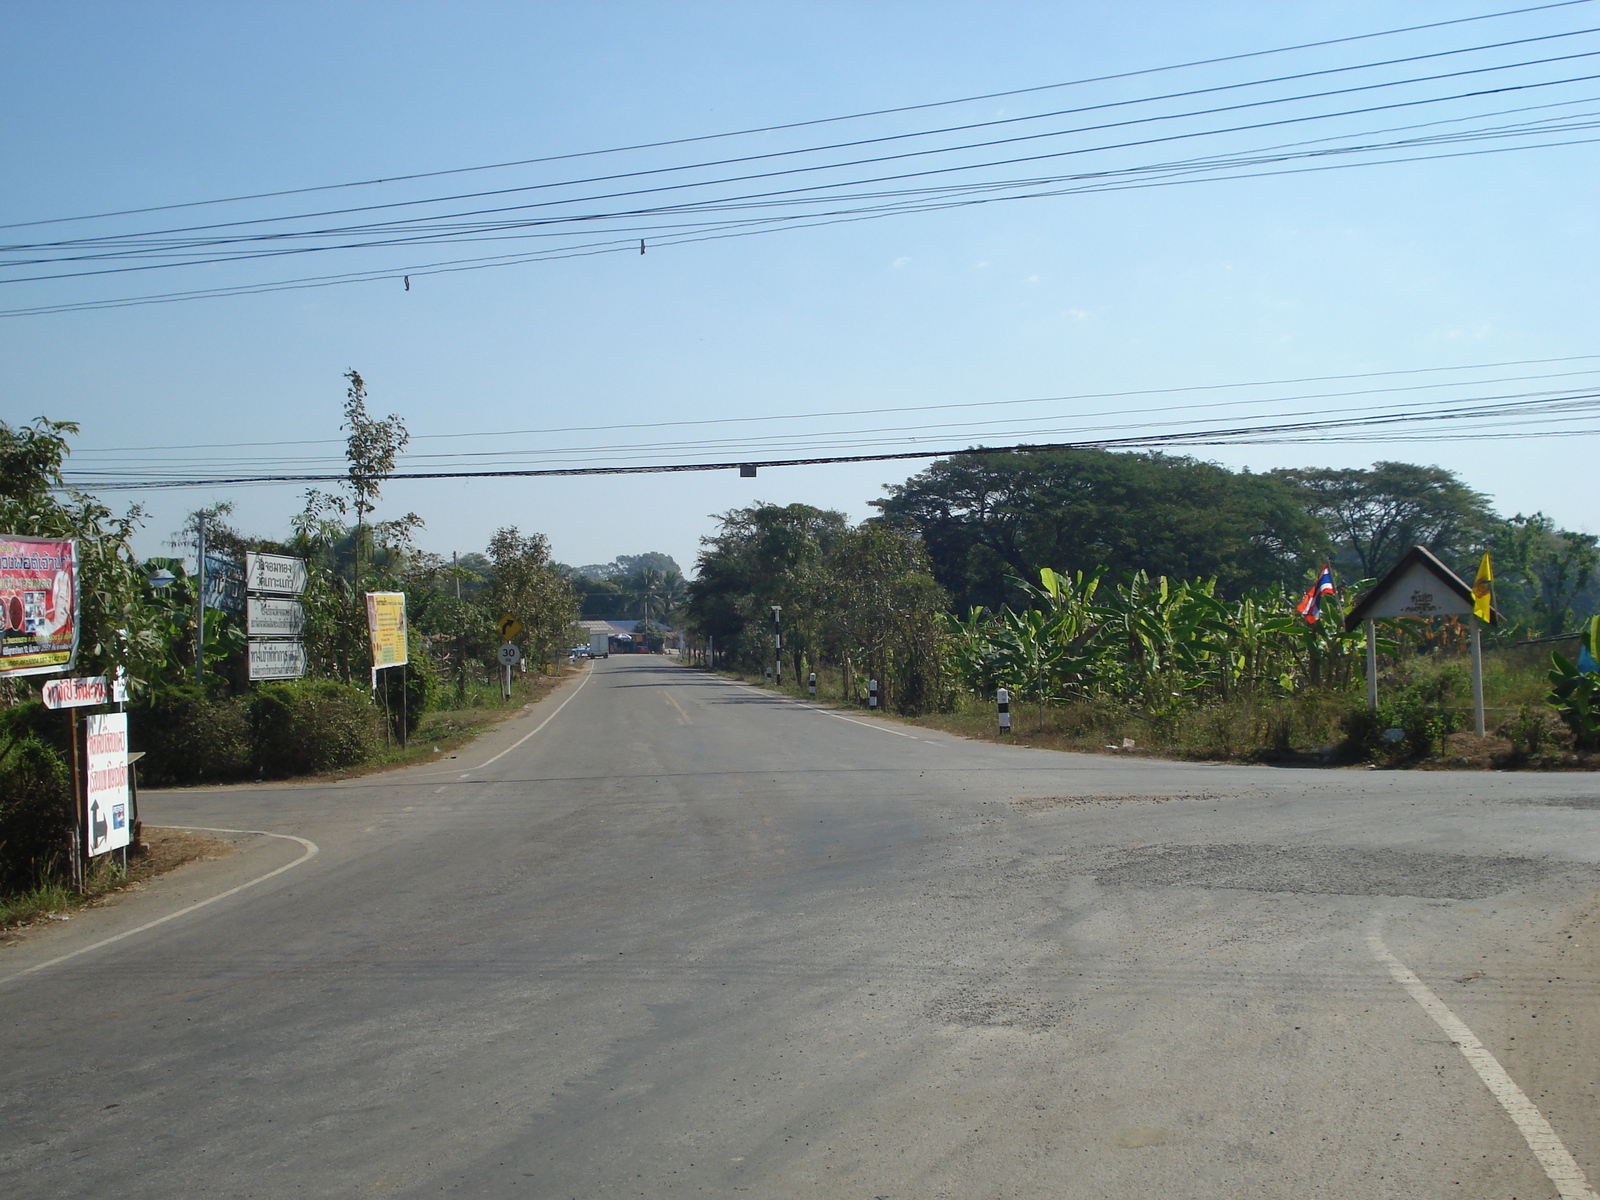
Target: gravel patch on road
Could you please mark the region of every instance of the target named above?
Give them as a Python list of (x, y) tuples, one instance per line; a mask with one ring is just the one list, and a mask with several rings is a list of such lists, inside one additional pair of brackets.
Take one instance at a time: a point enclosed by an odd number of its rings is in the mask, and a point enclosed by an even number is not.
[(1046, 811), (1065, 807), (1093, 805), (1149, 804), (1188, 801), (1215, 801), (1260, 798), (1266, 796), (1266, 791), (1252, 791), (1180, 793), (1176, 794), (1121, 794), (1015, 798), (1010, 802), (1015, 809), (1028, 812)]
[(1443, 899), (1479, 899), (1527, 886), (1571, 865), (1535, 858), (1428, 853), (1383, 848), (1282, 846), (1251, 844), (1153, 846), (1123, 852), (1093, 872), (1101, 885), (1151, 888), (1184, 886), (1282, 893), (1307, 893), (1364, 896), (1408, 896)]

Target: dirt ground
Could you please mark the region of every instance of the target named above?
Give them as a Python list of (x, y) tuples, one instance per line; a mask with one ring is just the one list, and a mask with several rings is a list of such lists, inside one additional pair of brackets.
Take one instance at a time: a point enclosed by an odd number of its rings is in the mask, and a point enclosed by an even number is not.
[(234, 847), (221, 839), (191, 831), (144, 826), (140, 832), (140, 843), (136, 852), (131, 846), (126, 875), (104, 868), (91, 873), (88, 895), (75, 896), (65, 893), (40, 895), (34, 908), (16, 913), (10, 924), (0, 930), (0, 947), (21, 939), (28, 929), (41, 927), (53, 920), (70, 919), (73, 911), (114, 902), (118, 896), (141, 889), (146, 881), (192, 862), (224, 856), (234, 852)]

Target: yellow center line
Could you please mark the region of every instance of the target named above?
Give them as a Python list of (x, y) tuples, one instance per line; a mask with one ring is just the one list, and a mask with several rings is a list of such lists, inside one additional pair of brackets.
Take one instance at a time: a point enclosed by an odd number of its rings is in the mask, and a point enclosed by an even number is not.
[(670, 692), (664, 690), (662, 694), (677, 711), (681, 719), (681, 722), (686, 725), (693, 724), (692, 720)]

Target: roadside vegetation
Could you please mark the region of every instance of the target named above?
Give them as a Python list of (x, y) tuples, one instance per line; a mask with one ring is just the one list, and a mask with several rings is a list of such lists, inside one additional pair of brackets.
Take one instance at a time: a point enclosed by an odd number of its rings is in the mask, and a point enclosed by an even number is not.
[[(1592, 766), (1600, 741), (1600, 637), (1579, 615), (1600, 608), (1595, 537), (1555, 528), (1542, 514), (1499, 518), (1484, 498), (1441, 469), (1383, 462), (1369, 470), (1288, 470), (1259, 477), (1159, 454), (1064, 451), (966, 456), (936, 464), (876, 502), (883, 515), (853, 527), (843, 515), (799, 505), (759, 505), (729, 512), (706, 545), (684, 614), (692, 660), (768, 682), (782, 628), (785, 689), (800, 694), (810, 671), (818, 672), (820, 697), (866, 706), (869, 680), (877, 680), (880, 711), (978, 737), (998, 737), (996, 693), (1009, 694), (1013, 739), (1052, 747), (1218, 760), (1519, 767)], [(1424, 545), (1471, 580), (1485, 547), (1494, 555), (1499, 623), (1485, 633), (1487, 740), (1463, 733), (1472, 727), (1467, 625), (1457, 620), (1379, 622), (1380, 706), (1374, 714), (1366, 705), (1363, 632), (1343, 629), (1344, 609), (1413, 545)], [(1310, 623), (1295, 608), (1324, 563), (1333, 565), (1339, 585)]]
[[(446, 558), (420, 549), (421, 515), (382, 516), (381, 487), (410, 438), (400, 417), (369, 414), (364, 380), (351, 370), (344, 405), (348, 477), (339, 489), (311, 492), (283, 539), (249, 536), (232, 527), (226, 501), (195, 512), (171, 540), (179, 556), (138, 561), (130, 545), (143, 513), (114, 511), (61, 478), (75, 425), (47, 420), (0, 428), (0, 532), (79, 539), (82, 583), (80, 675), (126, 673), (139, 777), (145, 784), (186, 785), (359, 771), (445, 754), (549, 685), (587, 635), (580, 616), (638, 620), (637, 636), (655, 650), (675, 625), (687, 660), (763, 680), (772, 669), (797, 693), (814, 670), (822, 697), (864, 706), (874, 680), (881, 711), (975, 736), (997, 736), (996, 693), (1010, 694), (1013, 738), (1039, 745), (1232, 761), (1370, 762), (1389, 765), (1593, 766), (1600, 738), (1600, 593), (1596, 537), (1558, 528), (1541, 514), (1500, 517), (1481, 494), (1441, 468), (1382, 462), (1367, 470), (1285, 470), (1256, 475), (1177, 456), (1092, 450), (975, 453), (937, 462), (875, 500), (879, 515), (862, 522), (804, 504), (757, 504), (723, 513), (688, 583), (669, 556), (651, 553), (573, 569), (552, 561), (545, 537), (504, 526), (480, 552)], [(0, 680), (0, 897), (49, 893), (64, 881), (71, 813), (66, 720), (40, 705), (37, 678)], [(1423, 545), (1470, 579), (1485, 547), (1494, 555), (1499, 623), (1485, 635), (1490, 740), (1462, 740), (1471, 715), (1462, 623), (1382, 622), (1380, 710), (1366, 710), (1361, 635), (1343, 630), (1342, 609), (1413, 545)], [(307, 560), (305, 679), (251, 684), (240, 617), (209, 608), (198, 648), (196, 580), (185, 569), (203, 521), (210, 553), (239, 562), (251, 550)], [(371, 678), (364, 595), (379, 590), (406, 595), (410, 664)], [(525, 663), (509, 700), (501, 696), (500, 619), (513, 617)], [(1326, 563), (1339, 580), (1313, 623), (1294, 607)]]
[[(182, 556), (139, 560), (130, 543), (144, 516), (136, 506), (120, 514), (63, 482), (62, 472), (76, 426), (44, 419), (15, 427), (0, 422), (0, 531), (13, 535), (78, 539), (81, 577), (79, 675), (126, 674), (137, 779), (146, 786), (244, 781), (371, 769), (449, 753), (480, 730), (536, 698), (566, 669), (570, 645), (588, 639), (576, 626), (578, 594), (541, 535), (509, 526), (496, 531), (483, 552), (446, 559), (415, 544), (425, 521), (415, 513), (382, 520), (380, 487), (409, 438), (401, 418), (371, 416), (364, 381), (352, 370), (345, 398), (348, 480), (332, 492), (311, 491), (285, 538), (249, 537), (230, 525), (231, 506), (223, 502), (193, 513), (171, 540), (173, 551), (194, 553), (203, 519), (208, 554), (242, 564), (246, 551), (293, 555), (308, 561), (305, 613), (306, 678), (281, 682), (250, 682), (242, 616), (207, 606), (203, 646), (197, 647), (198, 584)], [(0, 903), (16, 901), (32, 912), (67, 884), (72, 817), (69, 725), (65, 714), (46, 710), (39, 699), (41, 676), (0, 679)], [(364, 595), (375, 590), (405, 593), (410, 663), (383, 671), (373, 687)], [(502, 696), (503, 669), (496, 660), (502, 616), (514, 617), (525, 665), (513, 673), (512, 697)], [(91, 893), (106, 886), (107, 861), (97, 859), (88, 883)]]

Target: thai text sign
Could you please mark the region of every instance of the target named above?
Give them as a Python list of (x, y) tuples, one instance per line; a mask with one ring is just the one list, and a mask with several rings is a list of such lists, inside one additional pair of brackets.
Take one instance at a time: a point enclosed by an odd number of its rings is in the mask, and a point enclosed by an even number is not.
[(78, 576), (75, 540), (48, 540), (0, 535), (0, 607), (3, 611), (3, 637), (0, 641), (0, 677), (69, 671), (74, 663), (80, 631), (78, 615)]
[(58, 709), (101, 705), (113, 702), (124, 702), (126, 698), (126, 685), (122, 678), (109, 682), (106, 676), (98, 676), (51, 680), (46, 682), (41, 689), (41, 698), (46, 708)]
[(299, 600), (249, 596), (248, 601), (247, 635), (253, 637), (299, 638), (303, 633), (305, 621), (304, 607)]
[(1448, 586), (1447, 582), (1424, 563), (1416, 563), (1389, 584), (1368, 608), (1364, 615), (1368, 618), (1417, 618), (1439, 616), (1471, 616), (1473, 609), (1470, 593), (1464, 597)]
[(243, 613), (245, 604), (245, 572), (237, 562), (223, 557), (207, 554), (205, 565), (204, 605), (208, 608), (239, 614)]
[(367, 593), (366, 600), (374, 670), (408, 663), (405, 593)]
[(307, 579), (306, 560), (296, 557), (249, 552), (246, 556), (245, 576), (247, 589), (252, 592), (266, 592), (289, 595), (300, 595), (305, 590)]
[(86, 720), (87, 734), (87, 770), (85, 796), (85, 830), (86, 852), (91, 857), (128, 845), (130, 840), (127, 717), (124, 713), (90, 715)]
[(249, 677), (252, 681), (294, 679), (303, 677), (306, 673), (307, 659), (304, 643), (297, 641), (252, 640), (247, 644)]

